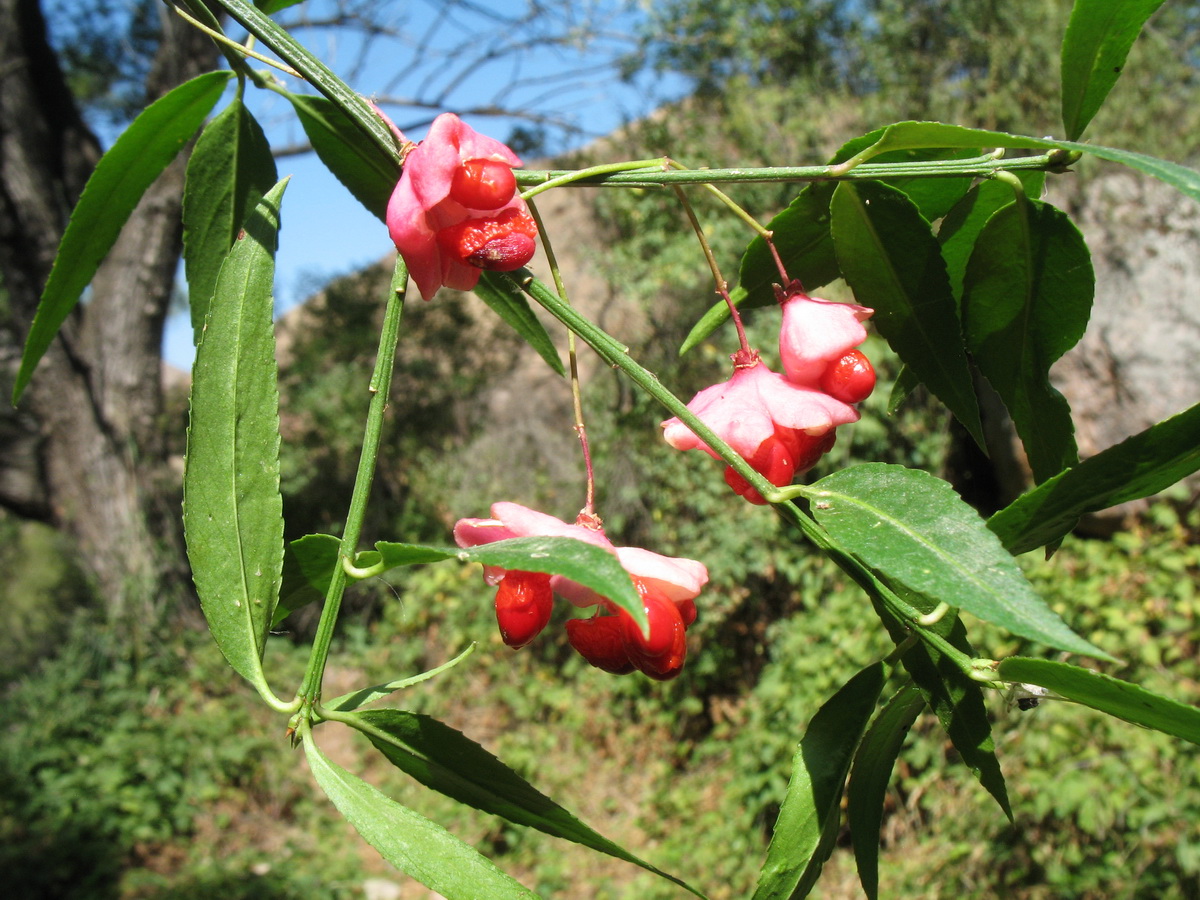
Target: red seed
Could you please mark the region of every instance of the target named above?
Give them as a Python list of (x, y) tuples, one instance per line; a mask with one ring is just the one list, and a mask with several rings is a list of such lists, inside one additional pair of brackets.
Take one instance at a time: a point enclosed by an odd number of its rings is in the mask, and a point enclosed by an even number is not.
[(876, 383), (876, 376), (872, 365), (865, 355), (855, 349), (850, 349), (837, 360), (830, 364), (822, 375), (820, 386), (823, 391), (836, 399), (849, 404), (860, 402), (870, 395)]
[(616, 616), (598, 616), (591, 618), (580, 618), (567, 620), (566, 627), (569, 642), (591, 665), (609, 673), (620, 675), (631, 673), (635, 669), (625, 650), (621, 635), (621, 620)]
[(545, 627), (551, 616), (553, 597), (549, 574), (518, 571), (507, 571), (499, 585), (495, 601), (497, 621), (504, 643), (514, 649), (520, 649), (534, 639)]
[(502, 162), (483, 159), (466, 160), (454, 173), (449, 193), (450, 198), (470, 209), (483, 210), (499, 209), (511, 200), (516, 190), (516, 183), (511, 166)]
[(488, 270), (499, 271), (512, 271), (528, 263), (536, 249), (537, 229), (532, 217), (520, 210), (511, 207), (495, 217), (470, 219), (443, 229), (437, 233), (437, 241), (444, 252), (464, 263)]
[(658, 680), (668, 680), (678, 675), (682, 669), (686, 655), (686, 631), (679, 608), (665, 597), (643, 591), (642, 595), (644, 607), (649, 623), (649, 636), (645, 635), (629, 614), (622, 611), (618, 616), (621, 623), (621, 638), (626, 652), (633, 665), (647, 675)]

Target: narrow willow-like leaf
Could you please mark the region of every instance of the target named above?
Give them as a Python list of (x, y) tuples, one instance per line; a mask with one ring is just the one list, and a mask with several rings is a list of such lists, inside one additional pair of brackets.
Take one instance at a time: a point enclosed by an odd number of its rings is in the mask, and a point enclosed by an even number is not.
[(394, 709), (361, 711), (354, 717), (371, 727), (363, 732), (393, 764), (429, 788), (467, 805), (631, 863), (670, 880), (699, 896), (704, 896), (679, 879), (656, 868), (595, 831), (537, 789), (480, 745), (460, 732), (431, 717)]
[(987, 524), (1011, 553), (1020, 554), (1059, 540), (1068, 533), (1080, 516), (1157, 493), (1200, 469), (1200, 408), (1199, 404), (1107, 449), (1031, 490), (991, 517)]
[(536, 536), (504, 540), (463, 549), (380, 542), (376, 546), (384, 570), (399, 566), (428, 563), (453, 558), (463, 562), (476, 562), (509, 570), (540, 572), (561, 575), (594, 591), (629, 612), (643, 630), (647, 627), (644, 605), (628, 574), (614, 555), (604, 549), (573, 538)]
[(381, 221), (385, 220), (388, 202), (400, 176), (400, 170), (395, 161), (382, 151), (378, 144), (353, 122), (332, 102), (324, 97), (288, 93), (288, 97), (310, 142), (319, 159), (361, 204)]
[(915, 684), (909, 683), (900, 689), (888, 702), (869, 726), (854, 756), (847, 791), (847, 815), (860, 881), (869, 900), (878, 898), (878, 856), (883, 809), (887, 786), (897, 757), (912, 724), (925, 706), (925, 702)]
[[(963, 280), (969, 259), (979, 235), (989, 218), (1002, 207), (1014, 201), (1013, 188), (1002, 180), (987, 180), (972, 188), (947, 214), (938, 231), (938, 236), (952, 289), (956, 299), (961, 299)], [(1027, 197), (1036, 199), (1040, 196), (1045, 180), (1045, 172), (1024, 170), (1015, 173), (1024, 186)]]
[(1095, 280), (1085, 239), (1064, 213), (1040, 201), (1021, 201), (1003, 207), (990, 218), (977, 239), (964, 277), (962, 303), (963, 327), (976, 364), (1004, 402), (1023, 445), (1035, 480), (1040, 483), (1079, 461), (1069, 403), (1049, 382), (1049, 368), (1082, 337), (1091, 314)]
[(275, 627), (294, 611), (310, 603), (322, 601), (327, 596), (330, 580), (337, 564), (340, 551), (340, 539), (331, 535), (313, 534), (288, 542), (285, 546), (279, 601), (274, 613), (271, 625)]
[(255, 0), (255, 5), (259, 7), (265, 14), (270, 15), (301, 2), (301, 0)]
[(1175, 187), (1191, 198), (1200, 201), (1200, 172), (1174, 163), (1132, 151), (1072, 141), (1057, 141), (932, 122), (901, 122), (888, 126), (873, 133), (877, 140), (861, 154), (861, 162), (885, 152), (908, 148), (986, 147), (1035, 149), (1045, 151), (1060, 149), (1076, 151), (1125, 165), (1143, 172)]
[(491, 309), (529, 344), (558, 375), (565, 376), (565, 370), (558, 351), (541, 322), (532, 311), (525, 293), (515, 286), (511, 280), (500, 277), (493, 273), (484, 271), (474, 291)]
[[(901, 657), (902, 665), (912, 677), (927, 705), (933, 710), (963, 763), (997, 802), (1009, 820), (1013, 818), (1004, 777), (997, 758), (981, 685), (967, 676), (957, 664), (939, 649), (928, 643), (921, 642), (910, 647)], [(948, 614), (925, 629), (935, 633), (969, 658), (977, 656), (958, 614)], [(873, 598), (873, 605), (893, 641), (900, 645), (912, 632), (898, 617)], [(900, 592), (906, 601), (921, 613), (931, 612), (934, 606), (927, 600)]]
[(324, 707), (329, 710), (344, 712), (353, 711), (394, 693), (435, 677), (455, 667), (474, 652), (476, 646), (473, 642), (459, 655), (440, 665), (412, 676), (352, 691), (323, 703)]
[(66, 229), (28, 335), (13, 391), (13, 404), (18, 401), (42, 356), (111, 248), (144, 193), (199, 128), (223, 92), (231, 73), (224, 71), (203, 74), (180, 85), (142, 111), (101, 158), (85, 186)]
[(1047, 688), (1060, 696), (1130, 722), (1180, 738), (1200, 745), (1200, 709), (1157, 694), (1131, 683), (1062, 662), (1029, 658), (1013, 657), (1002, 661), (998, 670), (999, 677), (1007, 682), (1031, 684)]
[(315, 779), (323, 791), (362, 837), (390, 863), (447, 900), (508, 900), (512, 898), (537, 898), (535, 894), (503, 872), (482, 855), (438, 825), (398, 803), (328, 759), (317, 747), (309, 734), (304, 741), (305, 754)]
[(1120, 75), (1129, 51), (1146, 21), (1162, 4), (1164, 0), (1075, 0), (1061, 50), (1062, 118), (1066, 135), (1071, 140), (1077, 140), (1100, 107)]
[(842, 273), (854, 291), (856, 302), (876, 310), (872, 322), (903, 362), (950, 410), (981, 446), (985, 443), (955, 302), (937, 240), (917, 208), (900, 191), (880, 185), (843, 183), (835, 190), (831, 204), (833, 238)]
[(183, 207), (185, 275), (187, 280), (194, 344), (198, 344), (219, 271), (249, 211), (277, 181), (276, 166), (268, 143), (259, 125), (238, 96), (204, 128), (189, 158)]
[(1060, 617), (1035, 593), (1018, 566), (975, 510), (965, 503), (949, 484), (926, 472), (881, 462), (850, 467), (813, 483), (809, 491), (816, 519), (840, 545), (893, 585), (903, 585), (907, 591), (928, 599), (933, 607), (940, 603), (961, 609), (1023, 637), (1067, 651), (1108, 658), (1107, 654), (1070, 630)]
[(813, 716), (793, 758), (792, 774), (752, 900), (788, 900), (805, 897), (815, 883), (836, 837), (844, 788), (852, 757), (876, 705), (885, 681), (885, 670), (882, 663), (876, 663), (863, 669), (837, 691)]
[(184, 524), (188, 558), (203, 611), (216, 642), (234, 670), (257, 686), (264, 685), (261, 661), (267, 631), (278, 597), (283, 559), (282, 501), (279, 486), (279, 427), (272, 288), (280, 203), (287, 180), (274, 187), (255, 207), (219, 275), (213, 301), (194, 365), (184, 482)]

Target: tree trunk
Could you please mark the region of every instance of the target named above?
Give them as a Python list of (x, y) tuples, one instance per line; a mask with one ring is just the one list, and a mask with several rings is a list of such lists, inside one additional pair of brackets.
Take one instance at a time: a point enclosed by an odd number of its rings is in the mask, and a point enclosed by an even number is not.
[[(104, 603), (115, 615), (141, 615), (153, 608), (182, 572), (177, 505), (163, 501), (178, 491), (166, 478), (166, 458), (161, 426), (161, 339), (181, 247), (180, 214), (186, 152), (149, 189), (94, 279), (88, 300), (76, 310), (41, 362), (18, 411), (4, 406), (0, 429), (5, 444), (0, 463), (0, 505), (56, 525), (73, 536)], [(71, 209), (100, 154), (98, 143), (81, 118), (48, 40), (38, 0), (0, 0), (0, 266), (8, 307), (0, 342), (4, 392), (10, 392), (17, 360)], [(216, 53), (207, 38), (163, 9), (163, 38), (147, 83), (147, 103), (213, 65)]]

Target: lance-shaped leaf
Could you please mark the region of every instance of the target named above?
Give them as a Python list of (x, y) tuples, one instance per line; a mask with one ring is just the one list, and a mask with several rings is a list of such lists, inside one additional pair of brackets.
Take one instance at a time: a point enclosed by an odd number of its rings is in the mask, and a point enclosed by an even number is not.
[(876, 184), (842, 183), (835, 191), (831, 202), (832, 232), (840, 267), (859, 304), (875, 309), (874, 326), (918, 378), (945, 404), (982, 447), (985, 443), (955, 301), (937, 239), (916, 207), (900, 191)]
[(1059, 616), (1036, 594), (1018, 566), (980, 516), (946, 482), (926, 472), (889, 464), (873, 463), (843, 469), (812, 484), (808, 492), (816, 519), (840, 545), (889, 582), (931, 602), (961, 609), (1023, 637), (1067, 651), (1111, 659), (1098, 648), (1069, 629)]
[(354, 718), (369, 726), (362, 731), (393, 764), (426, 786), (464, 804), (634, 864), (676, 883), (699, 896), (703, 895), (679, 879), (656, 868), (595, 831), (534, 787), (483, 747), (460, 732), (431, 717), (394, 709), (360, 711)]
[(1128, 682), (1062, 662), (1029, 658), (1014, 657), (1001, 661), (998, 671), (999, 677), (1007, 682), (1037, 685), (1052, 691), (1057, 695), (1130, 722), (1180, 738), (1200, 745), (1200, 709), (1165, 697)]
[(279, 588), (283, 557), (282, 503), (279, 486), (279, 427), (272, 288), (280, 203), (287, 180), (274, 187), (256, 206), (222, 268), (204, 334), (194, 362), (184, 483), (184, 523), (187, 552), (201, 606), (216, 642), (233, 668), (258, 687), (264, 684), (261, 659)]
[(1019, 148), (1047, 151), (1058, 149), (1075, 151), (1122, 164), (1146, 173), (1175, 187), (1193, 199), (1200, 201), (1200, 172), (1174, 163), (1132, 151), (1072, 141), (1057, 141), (932, 122), (910, 122), (894, 123), (873, 133), (874, 142), (858, 154), (858, 162), (870, 160), (883, 153), (899, 149), (969, 147)]
[(400, 177), (400, 168), (364, 131), (355, 124), (331, 101), (324, 97), (288, 93), (288, 97), (318, 158), (364, 207), (381, 220), (385, 219), (388, 201)]
[(271, 624), (274, 628), (294, 611), (310, 603), (324, 600), (328, 593), (329, 584), (338, 561), (341, 540), (331, 535), (313, 534), (289, 542), (285, 546), (279, 601), (274, 612)]
[(814, 715), (794, 755), (791, 776), (752, 900), (786, 900), (805, 897), (815, 883), (837, 835), (841, 802), (853, 754), (875, 708), (885, 680), (883, 663), (874, 663), (859, 672), (837, 691)]
[[(938, 238), (955, 298), (961, 298), (963, 281), (969, 258), (981, 231), (990, 217), (998, 210), (1014, 200), (1013, 188), (1003, 181), (994, 179), (984, 181), (972, 188), (948, 211), (938, 231)], [(1045, 173), (1038, 171), (1022, 171), (1015, 173), (1024, 186), (1027, 197), (1035, 199), (1040, 196), (1045, 180)]]
[(221, 95), (232, 73), (224, 71), (202, 74), (177, 87), (142, 111), (98, 162), (83, 191), (69, 221), (27, 337), (21, 364), (14, 385), (13, 400), (16, 404), (40, 360), (116, 240), (144, 193), (196, 132)]
[(1146, 21), (1162, 4), (1164, 0), (1075, 0), (1061, 50), (1062, 118), (1067, 137), (1072, 140), (1079, 137), (1100, 107), (1120, 75), (1129, 51)]
[[(955, 661), (931, 643), (922, 640), (905, 651), (900, 659), (904, 667), (912, 677), (927, 705), (933, 710), (963, 763), (994, 798), (1009, 819), (1013, 819), (1005, 781), (996, 754), (981, 685), (967, 676)], [(933, 632), (970, 659), (976, 656), (961, 618), (955, 613), (949, 613), (917, 633)], [(898, 615), (883, 605), (880, 599), (873, 597), (871, 602), (893, 641), (899, 646), (912, 633)], [(908, 604), (922, 613), (932, 612), (934, 605), (923, 598), (907, 594), (900, 590), (899, 594)]]
[(559, 375), (566, 375), (559, 353), (541, 322), (533, 312), (525, 294), (511, 279), (499, 277), (494, 273), (485, 271), (473, 291), (504, 321), (518, 333), (547, 363)]
[(963, 280), (963, 327), (977, 366), (1003, 400), (1025, 449), (1035, 482), (1041, 482), (1079, 461), (1069, 403), (1049, 382), (1049, 367), (1080, 340), (1089, 320), (1094, 292), (1094, 277), (1085, 239), (1065, 214), (1046, 203), (1025, 200), (1005, 206), (991, 217), (977, 239)]
[(248, 212), (277, 181), (275, 162), (261, 128), (238, 96), (204, 128), (189, 158), (183, 207), (185, 273), (187, 278), (194, 343), (198, 342), (221, 266), (246, 218)]
[(393, 865), (447, 900), (476, 900), (483, 897), (493, 900), (536, 898), (535, 894), (503, 872), (478, 852), (436, 824), (392, 799), (331, 761), (318, 749), (309, 734), (304, 741), (306, 758), (316, 781), (341, 813), (368, 843)]
[[(536, 536), (503, 540), (464, 549), (381, 542), (376, 543), (381, 571), (399, 566), (428, 563), (453, 558), (463, 562), (476, 562), (509, 570), (539, 572), (561, 575), (594, 591), (628, 612), (643, 630), (648, 627), (643, 603), (628, 574), (614, 555), (603, 548), (573, 538)], [(360, 557), (359, 564), (375, 564), (375, 559)]]
[(356, 710), (391, 694), (435, 677), (455, 667), (473, 653), (476, 645), (472, 643), (459, 655), (440, 665), (411, 676), (351, 691), (338, 697), (323, 702), (323, 706), (328, 710), (347, 712)]
[(860, 881), (868, 898), (875, 900), (878, 895), (878, 850), (886, 789), (897, 757), (912, 724), (925, 706), (925, 702), (915, 684), (909, 683), (900, 689), (888, 702), (867, 729), (853, 759), (847, 791), (847, 815)]
[(1068, 533), (1080, 516), (1157, 493), (1200, 469), (1200, 408), (1199, 404), (1111, 447), (1043, 483), (988, 519), (988, 526), (1012, 554), (1020, 554), (1057, 541)]

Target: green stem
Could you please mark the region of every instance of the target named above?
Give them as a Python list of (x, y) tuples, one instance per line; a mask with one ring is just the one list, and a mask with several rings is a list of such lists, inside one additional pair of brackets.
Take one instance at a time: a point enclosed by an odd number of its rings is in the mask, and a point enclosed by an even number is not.
[[(567, 170), (560, 172), (549, 178), (539, 180), (535, 186), (520, 195), (527, 201), (538, 194), (556, 187), (564, 186), (578, 181), (636, 170), (662, 171), (666, 162), (664, 157), (603, 164), (579, 170)], [(514, 172), (520, 182), (522, 172)]]
[(401, 161), (394, 135), (365, 99), (349, 88), (341, 79), (276, 23), (246, 0), (215, 0), (229, 15), (333, 102), (399, 166)]
[(373, 479), (385, 412), (387, 407), (408, 278), (407, 269), (401, 257), (397, 258), (380, 337), (376, 361), (369, 388), (372, 394), (364, 432), (363, 444), (339, 552), (341, 563), (334, 569), (317, 629), (307, 669), (298, 696), (303, 704), (302, 713), (319, 703), (324, 671), (347, 579), (345, 564), (354, 561)]
[(515, 170), (514, 174), (519, 185), (535, 187), (554, 182), (553, 186), (610, 187), (654, 187), (677, 184), (694, 184), (811, 181), (867, 181), (901, 177), (992, 177), (1001, 170), (1061, 170), (1063, 165), (1062, 152), (1055, 150), (1042, 155), (1002, 160), (990, 155), (963, 160), (936, 160), (896, 163), (865, 163), (842, 173), (835, 166), (821, 166), (655, 170), (644, 168), (634, 171), (615, 170), (608, 174), (596, 174), (594, 170)]
[[(778, 490), (688, 409), (686, 405), (662, 385), (656, 375), (643, 367), (629, 356), (628, 349), (565, 303), (546, 285), (526, 273), (524, 278), (505, 274), (545, 309), (586, 342), (609, 364), (622, 370), (627, 377), (666, 408), (764, 496)], [(878, 579), (860, 562), (837, 545), (818, 523), (793, 503), (785, 501), (773, 504), (776, 512), (795, 527), (828, 556), (870, 595), (876, 597), (915, 634), (949, 658), (970, 677), (975, 668), (972, 659), (919, 621), (923, 613), (904, 601)]]

